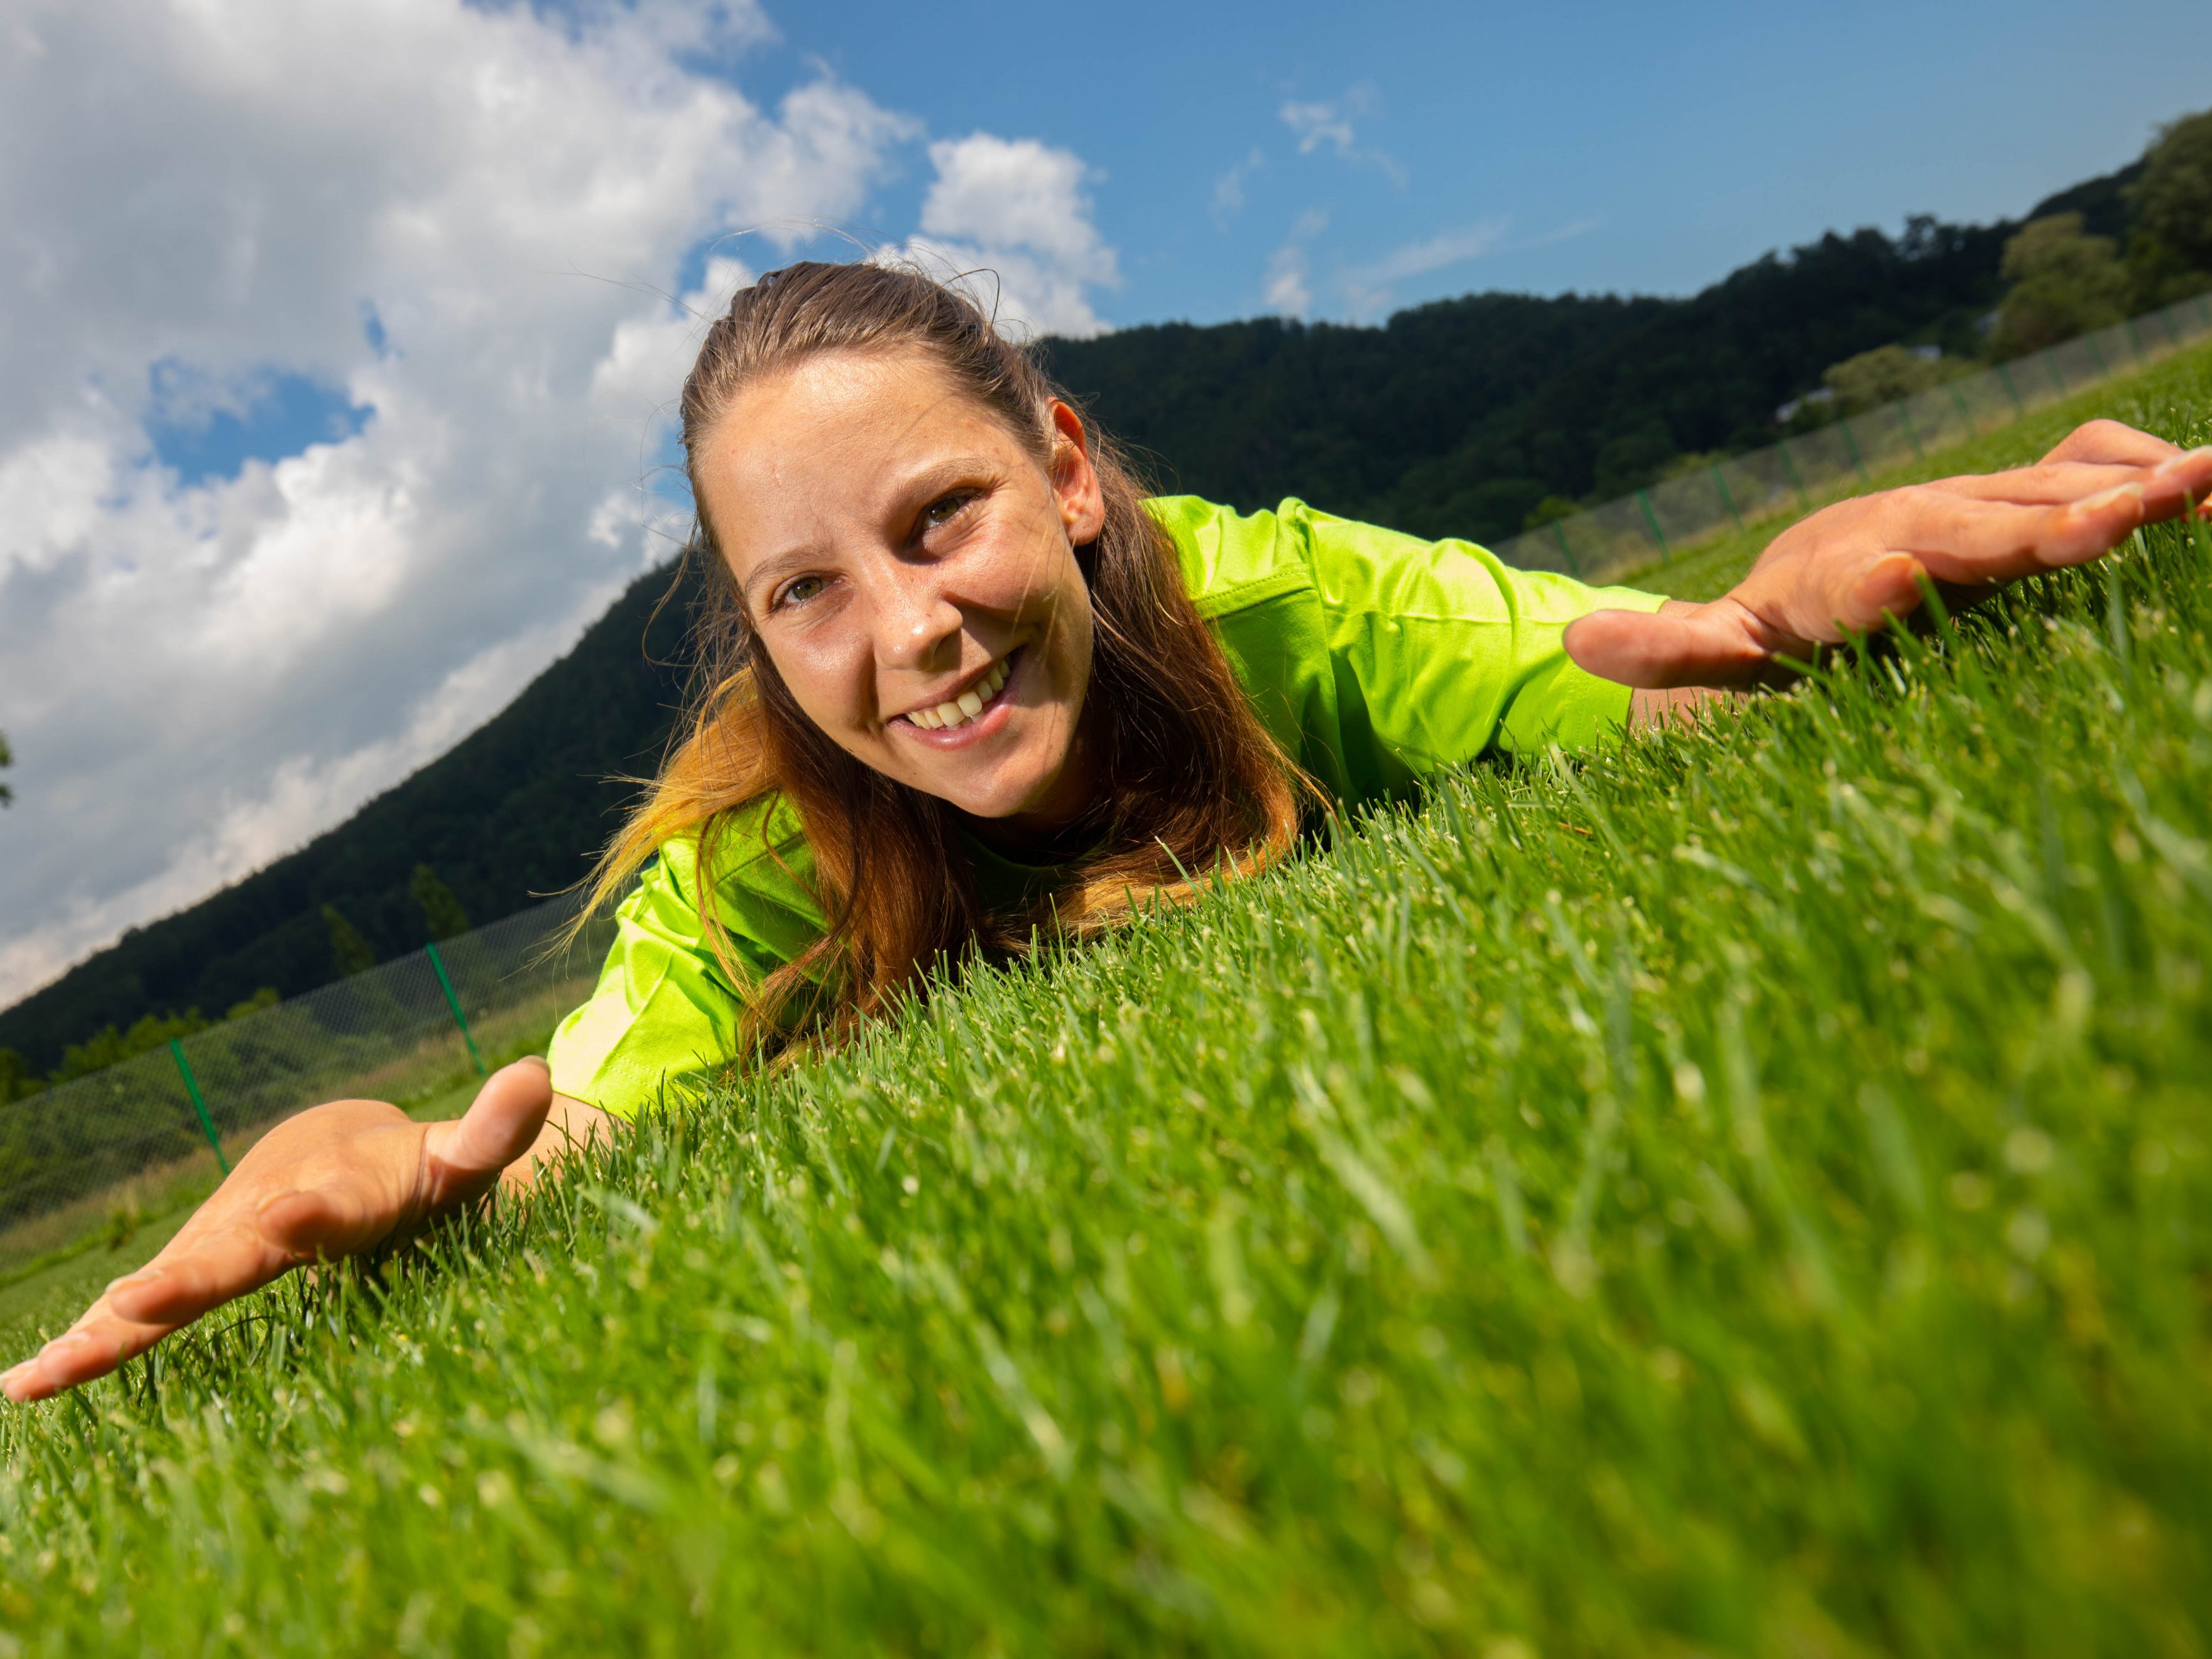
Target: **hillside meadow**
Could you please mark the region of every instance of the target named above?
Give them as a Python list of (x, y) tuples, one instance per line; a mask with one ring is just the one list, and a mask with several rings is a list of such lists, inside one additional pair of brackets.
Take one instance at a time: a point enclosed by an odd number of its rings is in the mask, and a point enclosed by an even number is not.
[[(2165, 527), (2101, 567), (2027, 584), (1969, 617), (1836, 657), (1814, 680), (1693, 732), (1479, 768), (1273, 874), (1142, 920), (1106, 944), (969, 975), (853, 1048), (685, 1103), (521, 1205), (460, 1221), (386, 1262), (284, 1283), (81, 1394), (0, 1419), (0, 1652), (793, 1651), (1550, 1655), (2200, 1654), (2212, 1647), (2212, 535)], [(2212, 374), (2200, 355), (2104, 397), (2099, 407), (2192, 442), (2211, 438)]]

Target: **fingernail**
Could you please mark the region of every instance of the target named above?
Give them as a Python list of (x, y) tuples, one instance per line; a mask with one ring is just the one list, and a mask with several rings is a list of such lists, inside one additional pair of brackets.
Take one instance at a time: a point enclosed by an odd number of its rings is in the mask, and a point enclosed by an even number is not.
[(2082, 514), (2092, 513), (2116, 504), (2124, 498), (2130, 498), (2139, 504), (2145, 498), (2144, 486), (2138, 483), (2128, 483), (2112, 488), (2075, 502), (2073, 511)]
[(2212, 445), (2205, 445), (2191, 449), (2169, 458), (2159, 464), (2156, 471), (2160, 473), (2167, 473), (2195, 465), (2212, 459)]

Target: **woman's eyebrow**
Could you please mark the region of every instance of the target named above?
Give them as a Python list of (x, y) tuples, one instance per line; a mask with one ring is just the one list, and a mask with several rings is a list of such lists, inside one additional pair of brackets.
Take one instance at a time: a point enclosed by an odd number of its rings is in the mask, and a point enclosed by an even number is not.
[(898, 482), (895, 491), (903, 501), (923, 496), (933, 496), (955, 483), (976, 482), (986, 475), (995, 476), (1001, 469), (1000, 463), (983, 455), (950, 457), (927, 464)]
[(817, 562), (817, 550), (800, 545), (762, 558), (738, 584), (740, 592), (749, 604), (752, 600), (755, 590), (764, 581), (770, 586), (783, 575)]

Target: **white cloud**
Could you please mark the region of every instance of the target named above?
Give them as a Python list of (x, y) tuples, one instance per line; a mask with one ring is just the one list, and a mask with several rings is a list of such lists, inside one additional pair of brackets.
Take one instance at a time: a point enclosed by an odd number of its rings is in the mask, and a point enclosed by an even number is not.
[(1595, 217), (1587, 217), (1565, 223), (1553, 229), (1516, 242), (1513, 246), (1516, 252), (1547, 246), (1581, 238), (1602, 228), (1604, 221)]
[[(123, 927), (189, 902), (301, 842), (446, 747), (496, 709), (662, 549), (663, 507), (639, 495), (697, 335), (745, 272), (724, 259), (683, 307), (659, 298), (703, 239), (754, 227), (777, 253), (860, 210), (912, 122), (830, 78), (813, 80), (765, 109), (694, 61), (738, 53), (772, 32), (752, 4), (597, 3), (562, 18), (441, 0), (306, 7), (284, 0), (171, 0), (125, 8), (18, 0), (0, 43), (0, 720), (18, 756), (0, 873), (0, 1000), (27, 990)], [(188, 489), (153, 458), (151, 369), (171, 363), (211, 408), (278, 371), (313, 377), (371, 413), (352, 435)], [(1061, 197), (1001, 198), (1003, 218), (1043, 267), (1097, 283), (1114, 275), (1060, 152)], [(989, 191), (946, 196), (975, 220)]]
[(1392, 286), (1415, 276), (1482, 257), (1498, 248), (1504, 238), (1507, 222), (1495, 218), (1395, 248), (1373, 261), (1350, 268), (1344, 276), (1347, 307), (1353, 316), (1365, 319), (1382, 313), (1393, 301)]
[(1246, 185), (1251, 176), (1266, 166), (1266, 155), (1259, 147), (1254, 146), (1243, 159), (1229, 168), (1216, 179), (1212, 197), (1212, 214), (1217, 228), (1225, 228), (1228, 220), (1242, 210), (1246, 203)]
[(1328, 215), (1314, 209), (1301, 213), (1285, 243), (1270, 256), (1263, 291), (1263, 302), (1269, 310), (1294, 318), (1303, 318), (1312, 307), (1313, 297), (1310, 283), (1309, 244), (1327, 227)]
[(1332, 145), (1340, 156), (1351, 154), (1356, 136), (1349, 112), (1340, 102), (1287, 100), (1279, 107), (1279, 117), (1297, 137), (1299, 154), (1311, 154), (1325, 143)]
[(1091, 289), (1120, 284), (1117, 255), (1098, 234), (1083, 185), (1087, 169), (1073, 153), (1030, 139), (1009, 140), (981, 132), (930, 144), (929, 154), (936, 174), (921, 208), (921, 234), (886, 256), (909, 260), (941, 278), (961, 277), (1004, 327), (1080, 337), (1099, 334), (1109, 327), (1091, 306)]
[(1364, 118), (1375, 106), (1374, 88), (1364, 82), (1350, 88), (1338, 99), (1325, 100), (1285, 100), (1278, 110), (1279, 118), (1293, 132), (1300, 155), (1312, 155), (1327, 144), (1340, 157), (1358, 165), (1374, 166), (1402, 191), (1408, 182), (1405, 167), (1393, 156), (1376, 146), (1358, 144), (1353, 118)]
[(1263, 291), (1264, 302), (1269, 310), (1294, 318), (1303, 318), (1312, 307), (1312, 295), (1309, 282), (1308, 261), (1303, 246), (1288, 243), (1271, 255)]

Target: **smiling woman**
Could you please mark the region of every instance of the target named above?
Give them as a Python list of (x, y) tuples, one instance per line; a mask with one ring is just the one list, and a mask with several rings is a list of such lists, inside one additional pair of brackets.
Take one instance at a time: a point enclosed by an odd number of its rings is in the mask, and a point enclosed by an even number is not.
[(524, 1185), (577, 1137), (614, 1130), (684, 1076), (725, 1072), (801, 1035), (830, 1040), (921, 986), (933, 962), (1013, 953), (1040, 933), (1084, 934), (1189, 889), (1190, 872), (1237, 877), (1287, 854), (1308, 810), (1384, 799), (1488, 751), (1584, 746), (1716, 693), (1768, 684), (1820, 647), (1913, 610), (1931, 580), (1966, 599), (2023, 574), (2094, 559), (2148, 520), (2185, 512), (2212, 492), (2212, 449), (2186, 453), (2113, 422), (2082, 427), (2037, 466), (1840, 502), (1784, 532), (1731, 594), (1702, 605), (1508, 568), (1483, 549), (1347, 524), (1292, 500), (1249, 515), (1188, 498), (1146, 499), (1115, 450), (969, 300), (915, 273), (867, 265), (799, 264), (744, 289), (710, 333), (684, 392), (684, 434), (700, 518), (696, 546), (718, 579), (702, 644), (702, 696), (660, 779), (602, 860), (597, 896), (619, 895), (617, 938), (594, 996), (560, 1026), (550, 1057), (502, 1070), (458, 1122), (419, 1126), (380, 1102), (333, 1102), (272, 1131), (147, 1269), (114, 1285), (69, 1333), (5, 1376), (9, 1398), (40, 1399), (104, 1372), (212, 1308), (301, 1263), (367, 1249), (507, 1182)]
[[(686, 994), (705, 1018), (665, 1032), (690, 1052), (741, 1053), (793, 1024), (845, 1022), (875, 1012), (934, 957), (1014, 949), (1034, 926), (1091, 928), (1196, 867), (1247, 868), (1286, 850), (1297, 833), (1296, 771), (1239, 685), (1183, 578), (1175, 546), (1108, 440), (1090, 432), (1024, 354), (1005, 343), (972, 304), (923, 277), (871, 266), (799, 265), (747, 290), (706, 340), (682, 404), (704, 555), (716, 579), (703, 701), (665, 775), (602, 866), (598, 896), (611, 898), (641, 864), (678, 837), (696, 835), (694, 861), (662, 857), (628, 914), (662, 910), (710, 943), (725, 982)], [(624, 984), (666, 978), (640, 959), (663, 945), (624, 931), (610, 984), (556, 1043), (556, 1077), (596, 1101), (611, 1084), (575, 1075), (586, 1064), (623, 1074), (620, 1097), (666, 1072), (677, 1051), (642, 1035)]]

